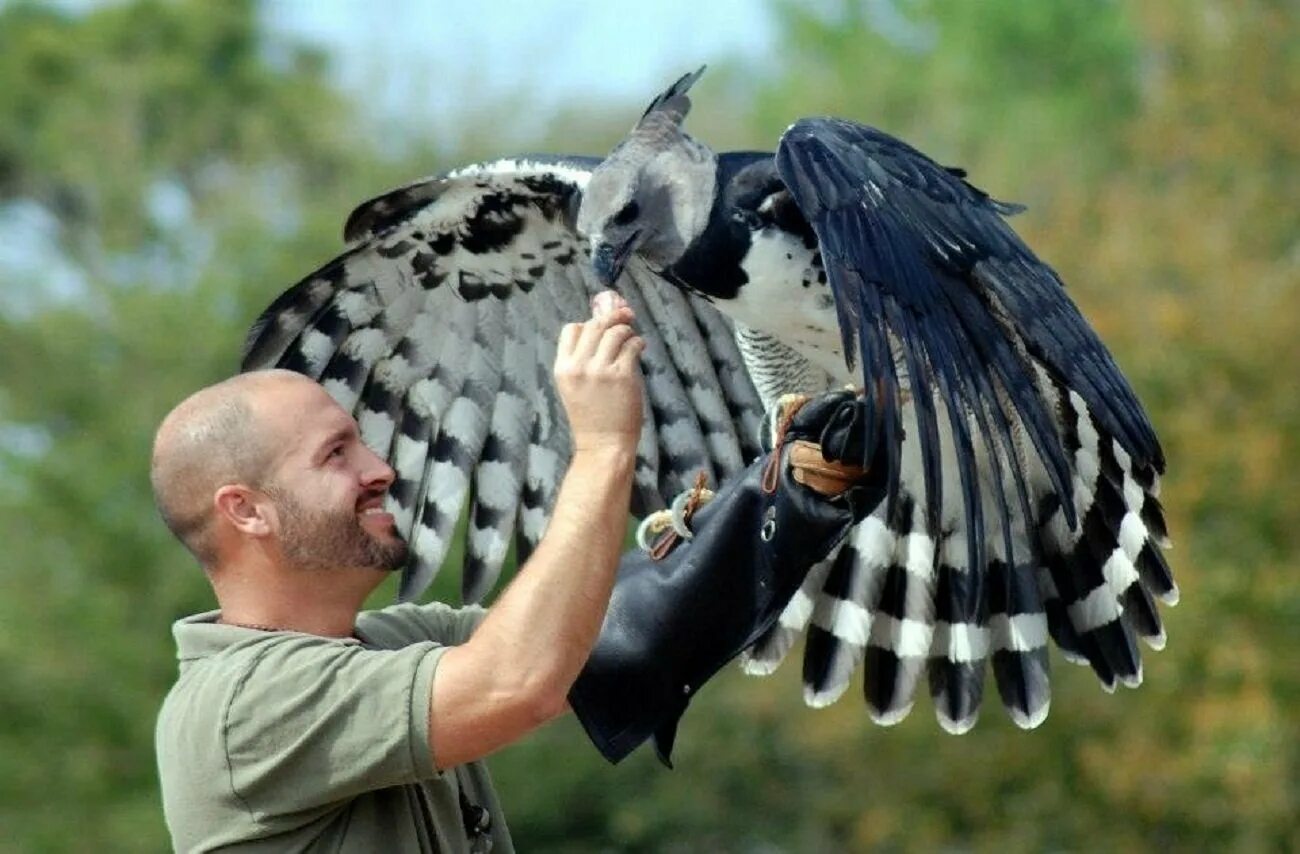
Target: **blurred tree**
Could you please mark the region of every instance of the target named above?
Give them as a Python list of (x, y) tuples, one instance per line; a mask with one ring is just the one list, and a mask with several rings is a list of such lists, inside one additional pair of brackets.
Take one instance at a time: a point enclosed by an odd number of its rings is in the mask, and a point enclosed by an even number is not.
[(1124, 5), (1117, 3), (1031, 3), (1020, 0), (993, 0), (975, 4), (952, 0), (870, 0), (828, 0), (818, 3), (779, 0), (773, 5), (785, 40), (770, 81), (758, 94), (755, 126), (777, 135), (796, 116), (827, 114), (851, 116), (911, 141), (942, 162), (980, 163), (999, 182), (1017, 173), (1025, 157), (1039, 165), (1034, 174), (1078, 180), (1111, 166), (1120, 153), (1120, 131), (1138, 107), (1138, 40)]
[(336, 249), (339, 223), (357, 194), (355, 180), (388, 183), (346, 132), (346, 107), (325, 81), (323, 56), (269, 41), (258, 29), (255, 4), (157, 2), (112, 4), (78, 15), (22, 3), (0, 7), (0, 219), (7, 242), (0, 315), (0, 431), (0, 539), (6, 551), (0, 588), (0, 813), (0, 846), (54, 850), (156, 850), (165, 846), (151, 747), (153, 716), (176, 668), (166, 630), (171, 620), (210, 602), (202, 576), (156, 522), (146, 477), (151, 431), (162, 414), (187, 392), (232, 372), (248, 321), (270, 296)]

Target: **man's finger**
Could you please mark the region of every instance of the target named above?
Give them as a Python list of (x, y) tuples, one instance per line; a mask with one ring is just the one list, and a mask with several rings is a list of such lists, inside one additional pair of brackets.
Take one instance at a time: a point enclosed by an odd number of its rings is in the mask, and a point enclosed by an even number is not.
[(633, 316), (630, 308), (618, 308), (611, 312), (591, 319), (581, 324), (582, 330), (574, 349), (575, 355), (579, 357), (589, 357), (593, 356), (605, 331), (618, 325), (629, 325)]
[(558, 338), (557, 347), (557, 353), (560, 355), (571, 353), (575, 347), (583, 330), (583, 324), (579, 323), (567, 323), (562, 327)]
[(598, 363), (605, 364), (613, 363), (618, 357), (626, 341), (635, 335), (635, 331), (629, 326), (625, 324), (618, 324), (606, 330), (601, 337), (595, 355), (595, 359)]
[(641, 355), (644, 351), (646, 346), (645, 340), (638, 336), (634, 335), (624, 341), (614, 364), (619, 367), (629, 369), (635, 369)]

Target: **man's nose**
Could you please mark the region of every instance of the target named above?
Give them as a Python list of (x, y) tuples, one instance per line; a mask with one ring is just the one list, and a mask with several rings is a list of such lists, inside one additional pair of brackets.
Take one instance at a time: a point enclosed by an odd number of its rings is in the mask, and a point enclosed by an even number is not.
[(363, 479), (364, 485), (370, 488), (376, 488), (387, 490), (395, 479), (395, 472), (389, 464), (367, 447), (365, 451), (367, 464), (364, 470)]

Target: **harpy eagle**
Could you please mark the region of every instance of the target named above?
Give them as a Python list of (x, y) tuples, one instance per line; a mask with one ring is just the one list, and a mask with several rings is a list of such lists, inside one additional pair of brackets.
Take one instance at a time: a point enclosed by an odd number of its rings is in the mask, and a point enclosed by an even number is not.
[(1155, 600), (1175, 603), (1178, 591), (1161, 553), (1168, 540), (1158, 495), (1164, 453), (1135, 394), (1052, 270), (1031, 252), (1004, 220), (1020, 208), (996, 201), (951, 170), (877, 129), (835, 118), (800, 119), (783, 133), (775, 153), (716, 153), (681, 130), (700, 69), (657, 96), (630, 133), (607, 157), (521, 156), (472, 165), (396, 189), (359, 206), (345, 224), (346, 251), (280, 295), (256, 321), (245, 344), (244, 369), (278, 366), (311, 375), (358, 418), (363, 437), (398, 473), (388, 503), (413, 549), (399, 595), (422, 593), (447, 555), (459, 519), (468, 519), (461, 593), (474, 602), (491, 590), (513, 539), (521, 561), (541, 536), (570, 452), (567, 426), (549, 377), (559, 328), (587, 316), (589, 296), (612, 285), (632, 303), (644, 339), (645, 423), (638, 450), (633, 513), (660, 509), (704, 471), (716, 484), (759, 455), (764, 412), (785, 393), (813, 393), (849, 383), (865, 389), (889, 469), (888, 496), (833, 555), (813, 569), (775, 627), (743, 657), (748, 672), (770, 673), (805, 631), (803, 678), (807, 704), (821, 707), (840, 697), (860, 663), (870, 717), (884, 725), (904, 718), (924, 672), (943, 728), (962, 733), (976, 722), (988, 662), (1008, 714), (1022, 728), (1040, 724), (1049, 709), (1048, 638), (1071, 660), (1089, 663), (1107, 690), (1142, 681), (1137, 636), (1159, 650), (1165, 638)]

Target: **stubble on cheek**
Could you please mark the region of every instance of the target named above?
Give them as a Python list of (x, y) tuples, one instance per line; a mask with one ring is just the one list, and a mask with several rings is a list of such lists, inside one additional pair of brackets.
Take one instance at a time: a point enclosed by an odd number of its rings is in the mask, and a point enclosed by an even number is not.
[(366, 530), (356, 512), (348, 510), (341, 511), (309, 510), (286, 492), (268, 490), (275, 501), (281, 518), (281, 547), (287, 559), (298, 567), (309, 570), (325, 570), (345, 568), (358, 568), (394, 571), (403, 566), (409, 553), (408, 544), (392, 529), (386, 537), (380, 537)]

